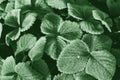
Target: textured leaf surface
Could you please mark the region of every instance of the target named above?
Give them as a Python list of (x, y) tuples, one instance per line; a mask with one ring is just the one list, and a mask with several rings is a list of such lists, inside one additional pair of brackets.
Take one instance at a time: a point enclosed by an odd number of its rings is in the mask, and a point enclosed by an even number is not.
[(112, 26), (112, 21), (109, 17), (109, 15), (99, 10), (93, 10), (93, 16), (96, 20), (100, 20), (101, 21), (103, 25), (105, 25), (106, 28), (111, 32), (110, 26), (111, 28)]
[(61, 17), (53, 13), (48, 13), (50, 14), (45, 15), (44, 19), (42, 20), (41, 29), (42, 33), (47, 34), (56, 34), (58, 30), (58, 27), (62, 21)]
[(94, 36), (94, 35), (87, 34), (85, 35), (84, 35), (82, 39), (88, 46), (91, 52), (92, 51), (96, 51), (106, 49), (106, 50), (110, 50), (112, 45), (112, 41), (108, 36), (104, 35), (98, 35)]
[(79, 72), (84, 70), (84, 68), (86, 72), (91, 75), (95, 77), (96, 79), (101, 80), (111, 80), (115, 72), (116, 66), (116, 60), (115, 58), (109, 51), (105, 50), (93, 51), (89, 51), (88, 47), (85, 42), (84, 42), (80, 40), (76, 40), (72, 42), (64, 48), (59, 57), (57, 62), (58, 70), (65, 73), (69, 73), (70, 74)]
[(60, 33), (60, 37), (61, 36), (69, 40), (73, 40), (77, 38), (80, 38), (82, 34), (82, 32), (79, 26), (80, 25), (74, 22), (68, 21), (64, 21), (66, 22), (63, 22), (58, 31)]
[(15, 9), (11, 11), (6, 15), (5, 20), (5, 24), (11, 27), (18, 28), (20, 23), (20, 9)]
[[(9, 57), (7, 57), (4, 61), (2, 67), (1, 74), (2, 76), (6, 76), (12, 74), (16, 71), (14, 71), (15, 68), (15, 64), (16, 66), (14, 58), (11, 56)], [(12, 76), (13, 75), (11, 75), (11, 76)]]
[(75, 79), (76, 80), (98, 80), (96, 79), (88, 74), (87, 74), (83, 71), (80, 72), (75, 74), (73, 74)]
[(43, 55), (46, 42), (46, 38), (45, 37), (41, 37), (35, 44), (33, 48), (29, 51), (29, 56), (32, 61), (33, 59), (33, 61), (38, 59), (39, 60)]
[(101, 50), (103, 51), (95, 51), (91, 52), (92, 57), (89, 58), (86, 68), (86, 72), (91, 75), (98, 79), (99, 80), (111, 80), (115, 72), (116, 66), (116, 60), (114, 56), (109, 52), (105, 50)]
[(38, 60), (34, 60), (32, 63), (32, 68), (41, 74), (45, 77), (49, 76), (47, 75), (50, 74), (50, 72), (47, 64), (44, 60), (40, 59)]
[(37, 14), (35, 13), (28, 13), (25, 17), (22, 22), (22, 26), (21, 30), (22, 32), (27, 30), (30, 29), (30, 28), (34, 23), (36, 19)]
[(75, 80), (73, 76), (74, 75), (68, 74), (57, 74), (59, 75), (55, 76), (53, 80)]
[(52, 7), (58, 9), (62, 9), (66, 8), (66, 1), (64, 0), (51, 0), (53, 1), (49, 0), (46, 0), (47, 4)]
[(21, 76), (24, 80), (41, 80), (42, 79), (42, 75), (31, 68), (28, 64), (24, 63), (20, 63), (16, 65), (15, 68), (16, 73)]
[(70, 3), (67, 4), (68, 8), (68, 14), (74, 18), (78, 19), (79, 20), (84, 20), (92, 18), (92, 11), (94, 8), (90, 6), (86, 5), (84, 5), (86, 6), (82, 5), (68, 4)]
[(57, 59), (59, 55), (62, 50), (66, 45), (66, 44), (60, 37), (54, 38), (56, 37), (49, 37), (47, 38), (46, 49), (45, 47), (46, 52), (51, 58), (56, 59)]
[(94, 20), (89, 20), (91, 21), (84, 21), (80, 22), (81, 29), (86, 32), (92, 34), (102, 34), (104, 31), (103, 27), (98, 21)]
[(6, 35), (6, 43), (9, 47), (10, 42), (18, 39), (20, 35), (20, 29), (16, 29), (12, 31)]
[(26, 34), (21, 37), (20, 38), (17, 42), (17, 48), (15, 54), (15, 55), (19, 54), (19, 52), (23, 51), (27, 51), (31, 49), (34, 45), (36, 42), (36, 37), (34, 35), (30, 34)]
[(27, 5), (31, 5), (31, 0), (15, 0), (15, 9), (20, 8)]
[(76, 40), (72, 42), (65, 47), (62, 51), (58, 59), (57, 64), (59, 71), (66, 73), (70, 73), (70, 74), (79, 72), (80, 71), (84, 70), (85, 67), (89, 57), (89, 54), (87, 46), (83, 41), (79, 40)]

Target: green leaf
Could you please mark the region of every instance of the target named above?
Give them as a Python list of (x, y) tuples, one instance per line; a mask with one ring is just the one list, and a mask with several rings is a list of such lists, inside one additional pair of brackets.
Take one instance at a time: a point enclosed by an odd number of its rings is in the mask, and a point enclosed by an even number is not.
[(34, 23), (36, 19), (37, 15), (36, 13), (28, 13), (25, 17), (22, 22), (22, 26), (21, 24), (22, 28), (21, 26), (21, 32), (23, 32), (29, 29), (30, 29), (30, 28)]
[(56, 60), (57, 59), (59, 55), (62, 50), (66, 45), (65, 41), (64, 41), (59, 37), (54, 38), (56, 37), (48, 37), (46, 43), (47, 41), (46, 45), (46, 49), (45, 47), (46, 52), (51, 58)]
[(94, 8), (88, 5), (77, 5), (68, 3), (67, 5), (68, 7), (68, 14), (74, 18), (78, 19), (79, 20), (87, 20), (92, 18), (92, 11)]
[(45, 37), (41, 37), (35, 44), (31, 50), (30, 50), (28, 54), (30, 58), (32, 61), (36, 60), (40, 60), (38, 59), (42, 58), (43, 55), (46, 42), (46, 38)]
[(21, 51), (27, 51), (31, 49), (34, 45), (36, 42), (36, 37), (34, 35), (30, 34), (25, 34), (21, 37), (20, 38), (17, 42), (17, 48), (15, 52), (15, 55), (19, 54)]
[(3, 80), (16, 80), (14, 75), (10, 76), (1, 76), (0, 79)]
[(1, 75), (4, 76), (10, 75), (9, 76), (11, 75), (12, 76), (15, 71), (14, 71), (16, 63), (15, 62), (14, 58), (11, 56), (9, 57), (7, 57), (4, 61), (2, 66)]
[(96, 79), (90, 75), (85, 73), (86, 72), (82, 71), (81, 72), (74, 74), (73, 73), (75, 80), (98, 80)]
[(82, 32), (79, 26), (80, 25), (74, 22), (68, 21), (64, 21), (58, 30), (58, 31), (60, 35), (61, 36), (69, 40), (73, 40), (77, 38), (80, 38), (82, 36)]
[(108, 7), (109, 11), (112, 16), (119, 16), (120, 12), (119, 7), (120, 9), (120, 0), (106, 0), (106, 3)]
[(96, 51), (105, 49), (109, 51), (110, 51), (112, 45), (112, 41), (111, 38), (107, 37), (109, 36), (103, 35), (95, 35), (85, 34), (82, 39), (88, 46), (91, 52), (92, 51)]
[(118, 68), (119, 66), (120, 68), (120, 49), (116, 49), (112, 48), (111, 51), (111, 53), (115, 56)]
[(104, 31), (103, 27), (100, 23), (99, 21), (94, 20), (91, 20), (87, 21), (81, 21), (80, 24), (82, 30), (88, 33), (93, 34), (102, 34)]
[(31, 5), (31, 0), (15, 0), (15, 9), (19, 8), (23, 8), (22, 7), (27, 5)]
[(99, 10), (93, 10), (92, 13), (93, 11), (93, 16), (96, 20), (100, 20), (101, 21), (103, 25), (105, 25), (106, 28), (111, 32), (110, 26), (111, 28), (112, 26), (112, 21), (109, 16), (109, 15)]
[(45, 34), (48, 34), (53, 35), (57, 33), (58, 29), (58, 27), (62, 21), (62, 18), (56, 14), (52, 13), (48, 13), (48, 15), (47, 13), (42, 21), (41, 28), (41, 32)]
[(23, 80), (41, 80), (43, 78), (41, 74), (37, 72), (33, 69), (26, 63), (19, 63), (15, 66), (15, 70), (17, 74), (23, 78)]
[(49, 76), (47, 75), (50, 74), (50, 72), (47, 64), (44, 60), (40, 59), (38, 60), (34, 60), (32, 63), (32, 68), (41, 74), (45, 77)]
[(46, 0), (46, 3), (53, 8), (59, 9), (59, 10), (63, 9), (67, 7), (66, 5), (66, 1), (64, 0), (51, 0), (53, 1), (49, 0)]
[(18, 28), (20, 24), (20, 9), (15, 9), (11, 11), (6, 15), (5, 20), (5, 24), (9, 26), (14, 28)]
[(88, 47), (86, 43), (80, 40), (75, 40), (72, 42), (64, 48), (59, 57), (57, 62), (58, 70), (64, 73), (68, 73), (71, 74), (79, 72), (85, 70), (86, 73), (90, 75), (95, 77), (96, 79), (101, 80), (111, 80), (115, 72), (116, 66), (116, 60), (115, 58), (109, 51), (105, 50), (93, 51), (89, 51)]
[(8, 2), (5, 9), (5, 12), (9, 12), (14, 9), (14, 2)]
[(0, 4), (4, 2), (5, 1), (7, 0), (0, 0)]
[(1, 22), (0, 24), (0, 39), (1, 37), (1, 36), (3, 28)]
[[(55, 76), (53, 80), (75, 80), (73, 76), (74, 75), (68, 74), (61, 73), (63, 74), (59, 74)], [(76, 80), (77, 80), (77, 79), (76, 78)]]
[(20, 29), (16, 29), (7, 34), (5, 40), (6, 38), (6, 43), (9, 47), (10, 42), (18, 39), (20, 35)]
[(73, 41), (64, 48), (60, 54), (59, 59), (58, 57), (57, 64), (58, 70), (64, 73), (72, 74), (75, 73), (79, 72), (83, 70), (84, 70), (85, 67), (89, 57), (88, 55), (89, 55), (88, 47), (87, 46), (83, 41), (79, 40), (74, 40), (76, 41)]
[(100, 50), (102, 51), (95, 51), (91, 52), (92, 57), (90, 57), (87, 63), (86, 68), (86, 73), (87, 73), (93, 76), (99, 80), (112, 80), (112, 78), (115, 72), (116, 66), (116, 60), (114, 56), (109, 52), (105, 50)]

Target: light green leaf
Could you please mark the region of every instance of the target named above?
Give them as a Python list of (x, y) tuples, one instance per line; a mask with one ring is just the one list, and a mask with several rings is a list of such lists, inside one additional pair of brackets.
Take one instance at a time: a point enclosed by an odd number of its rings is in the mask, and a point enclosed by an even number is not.
[(15, 0), (15, 9), (19, 8), (23, 8), (22, 7), (27, 5), (31, 5), (31, 0)]
[(64, 0), (51, 0), (53, 1), (49, 0), (46, 0), (46, 3), (53, 8), (60, 9), (60, 10), (66, 8), (67, 6), (66, 5), (66, 1)]
[(99, 80), (111, 80), (115, 72), (116, 66), (116, 60), (115, 58), (109, 51), (105, 50), (93, 51), (89, 51), (88, 47), (85, 42), (84, 42), (80, 40), (76, 40), (72, 42), (64, 48), (59, 57), (57, 62), (58, 70), (64, 73), (68, 73), (71, 74), (79, 72), (85, 70), (86, 73), (94, 77)]
[(0, 24), (0, 39), (1, 37), (1, 36), (3, 28), (1, 22)]
[(48, 15), (47, 13), (42, 21), (41, 28), (42, 33), (47, 34), (53, 34), (53, 35), (57, 33), (58, 27), (62, 21), (62, 18), (56, 14), (52, 13), (48, 13)]
[(76, 80), (98, 80), (96, 79), (88, 74), (87, 74), (83, 71), (80, 72), (75, 74), (73, 74), (75, 79)]
[(109, 11), (112, 16), (119, 16), (120, 14), (120, 9), (119, 11), (120, 7), (120, 0), (106, 0), (106, 3), (108, 7)]
[(103, 27), (100, 23), (99, 21), (94, 20), (91, 20), (87, 21), (81, 21), (80, 24), (82, 30), (88, 33), (93, 34), (102, 34), (104, 31)]
[(9, 26), (14, 28), (18, 28), (20, 24), (20, 9), (15, 9), (11, 11), (6, 15), (5, 20), (5, 24)]
[(0, 4), (5, 1), (7, 0), (0, 0)]
[(75, 80), (72, 74), (67, 74), (61, 73), (63, 74), (59, 74), (55, 76), (53, 80)]
[(111, 32), (110, 26), (111, 28), (112, 26), (112, 21), (109, 16), (109, 15), (99, 10), (93, 10), (92, 13), (93, 11), (93, 16), (96, 20), (100, 20), (101, 21), (103, 25), (105, 25), (106, 28)]
[(87, 73), (95, 77), (96, 79), (101, 80), (112, 80), (112, 78), (115, 72), (116, 68), (116, 60), (114, 56), (109, 52), (105, 50), (100, 50), (102, 51), (95, 51), (91, 52), (92, 57), (90, 57), (87, 63), (86, 68), (86, 73)]
[(41, 37), (35, 44), (31, 50), (30, 50), (28, 54), (30, 58), (32, 61), (36, 60), (40, 60), (38, 59), (42, 58), (43, 55), (46, 42), (46, 38), (45, 37)]
[(64, 21), (66, 22), (63, 22), (59, 29), (58, 30), (58, 31), (60, 35), (61, 36), (69, 40), (73, 40), (77, 38), (80, 38), (82, 36), (82, 32), (79, 26), (80, 25), (74, 22), (68, 21)]
[(43, 78), (41, 74), (37, 72), (28, 65), (29, 64), (23, 63), (19, 63), (15, 66), (15, 70), (17, 74), (23, 78), (23, 80), (41, 80)]
[(6, 43), (9, 47), (10, 42), (18, 39), (20, 35), (20, 29), (16, 29), (12, 31), (6, 35)]
[(14, 70), (16, 63), (15, 65), (15, 61), (13, 57), (11, 56), (9, 57), (7, 57), (4, 61), (2, 67), (1, 74), (2, 76), (6, 76), (9, 75), (10, 76), (11, 75), (12, 76), (15, 71)]
[(112, 45), (112, 41), (108, 36), (104, 35), (95, 35), (85, 34), (82, 39), (88, 46), (91, 52), (92, 51), (96, 51), (105, 49), (110, 51)]
[(50, 74), (49, 69), (47, 64), (44, 60), (40, 59), (38, 60), (34, 60), (32, 63), (32, 68), (41, 74), (45, 77), (49, 76), (47, 75)]
[(90, 6), (86, 5), (77, 5), (68, 3), (67, 5), (68, 7), (68, 14), (74, 18), (78, 19), (79, 20), (87, 20), (92, 18), (92, 11), (94, 8)]
[(57, 59), (59, 55), (62, 50), (66, 45), (66, 43), (59, 37), (54, 38), (56, 37), (48, 37), (46, 43), (47, 41), (46, 46), (46, 48), (45, 49), (47, 54), (53, 59)]
[(57, 64), (58, 70), (64, 73), (72, 74), (75, 73), (79, 72), (83, 70), (84, 70), (85, 67), (89, 57), (89, 53), (87, 45), (82, 41), (80, 40), (76, 40), (74, 41), (73, 41), (64, 48), (61, 53), (57, 61)]
[(25, 17), (22, 22), (22, 26), (21, 24), (22, 28), (21, 26), (21, 32), (23, 32), (29, 29), (30, 29), (30, 28), (34, 23), (36, 19), (37, 15), (36, 13), (28, 13)]
[(14, 9), (14, 2), (8, 2), (5, 9), (5, 12), (9, 12)]
[(0, 79), (3, 80), (16, 80), (14, 75), (10, 76), (0, 76)]
[(36, 37), (34, 35), (30, 34), (25, 34), (21, 37), (20, 38), (17, 42), (17, 48), (15, 52), (15, 55), (19, 54), (21, 51), (27, 51), (31, 49), (34, 45), (36, 42)]

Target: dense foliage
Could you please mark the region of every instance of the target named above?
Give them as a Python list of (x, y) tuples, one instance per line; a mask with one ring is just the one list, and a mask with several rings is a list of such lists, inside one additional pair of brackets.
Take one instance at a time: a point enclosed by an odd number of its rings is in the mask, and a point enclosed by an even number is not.
[(0, 80), (120, 80), (120, 0), (0, 0)]

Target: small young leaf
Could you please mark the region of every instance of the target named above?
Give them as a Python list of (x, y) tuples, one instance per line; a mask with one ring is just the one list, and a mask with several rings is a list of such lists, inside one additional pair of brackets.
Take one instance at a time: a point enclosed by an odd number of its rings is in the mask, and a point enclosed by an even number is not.
[(28, 13), (25, 17), (22, 22), (22, 23), (21, 27), (22, 25), (21, 32), (28, 30), (29, 28), (30, 30), (30, 28), (34, 23), (36, 19), (37, 15), (36, 13)]
[(87, 45), (82, 41), (80, 40), (76, 40), (74, 41), (73, 41), (64, 48), (61, 53), (57, 61), (57, 64), (58, 70), (64, 73), (72, 74), (75, 73), (79, 72), (83, 70), (84, 70), (85, 67), (89, 57), (89, 53)]
[(23, 63), (19, 63), (15, 66), (15, 70), (17, 74), (21, 76), (24, 80), (40, 80), (44, 77), (39, 73), (37, 72), (28, 65), (29, 64)]
[[(55, 76), (53, 80), (75, 80), (72, 74), (59, 74)], [(77, 80), (77, 79), (76, 78), (76, 80)]]
[(20, 52), (23, 51), (27, 51), (31, 49), (34, 45), (36, 42), (36, 37), (34, 35), (30, 34), (26, 34), (21, 37), (20, 38), (17, 42), (17, 48), (15, 52), (15, 56), (16, 55)]
[(45, 49), (47, 54), (53, 59), (57, 59), (59, 55), (62, 50), (66, 45), (66, 43), (59, 37), (53, 38), (55, 37), (48, 37), (47, 39), (46, 48)]
[(20, 23), (20, 9), (15, 9), (11, 11), (6, 15), (5, 20), (5, 24), (9, 26), (14, 28), (18, 28)]
[(0, 39), (1, 37), (1, 36), (3, 28), (1, 22), (0, 24)]
[(31, 50), (30, 50), (28, 54), (30, 58), (30, 59), (34, 61), (35, 60), (40, 60), (38, 59), (42, 58), (44, 52), (44, 48), (46, 43), (46, 38), (45, 37), (41, 37), (35, 44)]
[(56, 34), (58, 29), (58, 27), (62, 21), (61, 17), (53, 13), (47, 13), (49, 14), (45, 15), (44, 19), (42, 21), (41, 28), (41, 32), (45, 34)]
[(68, 21), (64, 21), (66, 22), (63, 22), (59, 29), (58, 30), (58, 31), (60, 35), (61, 36), (69, 40), (73, 40), (77, 38), (80, 38), (82, 36), (82, 32), (79, 26), (80, 25), (74, 22)]
[(112, 21), (109, 17), (109, 15), (99, 10), (93, 10), (92, 13), (93, 11), (93, 16), (96, 20), (100, 20), (101, 21), (103, 25), (105, 25), (106, 28), (111, 32), (110, 26), (111, 28), (112, 26)]
[(9, 47), (10, 42), (18, 39), (20, 35), (20, 29), (16, 29), (12, 31), (6, 35), (6, 43)]
[(66, 8), (67, 6), (66, 5), (66, 1), (64, 0), (51, 0), (53, 1), (49, 0), (46, 0), (47, 4), (53, 8), (60, 9), (60, 10)]
[(88, 33), (93, 34), (102, 34), (104, 31), (103, 27), (100, 23), (100, 22), (95, 20), (92, 20), (88, 21), (81, 21), (80, 24), (82, 30)]

